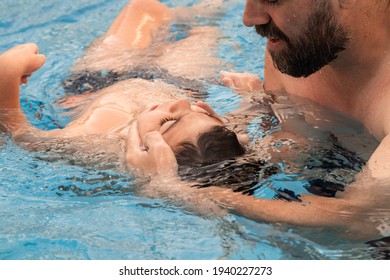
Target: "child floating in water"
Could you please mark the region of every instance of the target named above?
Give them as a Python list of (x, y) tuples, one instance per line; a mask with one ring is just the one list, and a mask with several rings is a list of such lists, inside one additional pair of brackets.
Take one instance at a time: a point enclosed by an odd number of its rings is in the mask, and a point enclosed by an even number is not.
[[(123, 162), (133, 172), (137, 169), (146, 175), (175, 171), (176, 163), (190, 165), (197, 163), (212, 163), (242, 155), (244, 150), (235, 133), (227, 129), (221, 119), (210, 106), (201, 101), (188, 102), (188, 89), (175, 85), (175, 70), (171, 70), (163, 55), (151, 64), (157, 64), (160, 70), (165, 64), (168, 74), (158, 79), (136, 78), (121, 78), (93, 90), (93, 96), (76, 119), (69, 123), (65, 128), (48, 131), (43, 131), (29, 125), (20, 107), (20, 84), (26, 84), (29, 76), (44, 64), (46, 58), (38, 52), (38, 47), (34, 44), (26, 44), (12, 48), (1, 55), (0, 108), (2, 112), (1, 124), (10, 132), (16, 140), (28, 149), (40, 151), (62, 151), (64, 157), (86, 155), (90, 160), (96, 154), (100, 156), (100, 161), (114, 161)], [(108, 68), (117, 69), (123, 67), (114, 60), (124, 52), (128, 54), (142, 50), (143, 54), (154, 53), (155, 49), (151, 47), (154, 32), (170, 21), (175, 15), (173, 10), (154, 0), (141, 1), (135, 0), (129, 2), (114, 21), (107, 33), (90, 48), (85, 57), (75, 65), (75, 72), (88, 73)], [(180, 43), (185, 44), (215, 30), (204, 28), (196, 28), (193, 35), (176, 44), (174, 48), (181, 52)], [(209, 51), (206, 46), (199, 44), (199, 60), (203, 60)], [(191, 81), (185, 73), (188, 66), (183, 58), (182, 70), (184, 77), (180, 82)], [(175, 52), (167, 47), (169, 55), (175, 56)], [(141, 57), (133, 56), (131, 61), (141, 60)], [(82, 97), (70, 97), (69, 103)], [(127, 61), (127, 68), (133, 66), (131, 62)], [(163, 79), (170, 76), (169, 82)], [(194, 72), (200, 72), (195, 67)], [(114, 75), (121, 75), (120, 71)], [(196, 57), (191, 58), (196, 61)]]
[[(0, 108), (3, 112), (1, 123), (17, 139), (25, 135), (34, 134), (33, 143), (47, 139), (78, 139), (79, 143), (90, 141), (90, 145), (101, 145), (99, 149), (121, 150), (114, 147), (104, 147), (101, 139), (108, 138), (114, 138), (119, 139), (117, 145), (125, 145), (124, 159), (129, 168), (136, 167), (148, 175), (165, 172), (164, 166), (172, 166), (171, 162), (177, 160), (179, 164), (204, 163), (210, 163), (242, 155), (244, 151), (235, 133), (227, 129), (219, 117), (210, 106), (203, 102), (198, 102), (192, 106), (186, 99), (178, 99), (181, 92), (173, 87), (162, 82), (153, 82), (137, 79), (118, 83), (101, 91), (91, 105), (86, 108), (79, 118), (68, 124), (65, 128), (46, 131), (39, 130), (29, 125), (20, 107), (20, 84), (26, 83), (29, 76), (43, 65), (46, 57), (38, 53), (38, 47), (34, 44), (25, 44), (13, 48), (0, 55), (1, 75), (0, 86), (2, 90), (0, 96)], [(149, 166), (148, 157), (153, 157), (154, 166)]]

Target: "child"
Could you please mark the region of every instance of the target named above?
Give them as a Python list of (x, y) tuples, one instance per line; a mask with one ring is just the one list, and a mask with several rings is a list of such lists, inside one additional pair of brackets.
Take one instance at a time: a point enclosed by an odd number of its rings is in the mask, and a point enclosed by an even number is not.
[[(196, 28), (194, 34), (170, 46), (159, 46), (167, 55), (182, 58), (179, 68), (171, 69), (166, 54), (146, 63), (145, 57), (155, 56), (156, 33), (162, 33), (167, 23), (178, 15), (174, 13), (178, 8), (170, 9), (156, 0), (135, 0), (129, 2), (122, 10), (104, 36), (96, 41), (88, 50), (86, 56), (76, 64), (73, 70), (77, 77), (84, 76), (81, 83), (86, 84), (85, 77), (91, 77), (108, 70), (122, 77), (110, 81), (109, 75), (104, 75), (105, 82), (80, 97), (71, 97), (66, 103), (86, 101), (86, 95), (91, 103), (81, 109), (82, 113), (64, 128), (48, 131), (41, 131), (29, 125), (20, 109), (19, 96), (19, 84), (27, 83), (27, 78), (45, 62), (44, 56), (39, 54), (36, 44), (26, 44), (11, 49), (2, 54), (0, 60), (2, 72), (0, 103), (0, 109), (7, 110), (7, 118), (3, 112), (1, 123), (28, 149), (54, 151), (60, 144), (62, 152), (77, 151), (76, 155), (85, 154), (90, 160), (94, 153), (100, 155), (104, 154), (113, 161), (115, 156), (125, 162), (128, 167), (141, 169), (147, 175), (165, 172), (163, 167), (172, 165), (174, 170), (176, 161), (180, 164), (209, 163), (241, 155), (245, 152), (235, 134), (226, 128), (216, 113), (206, 103), (198, 101), (194, 106), (186, 100), (188, 88), (177, 86), (177, 80), (182, 84), (197, 77), (185, 70), (190, 69), (185, 57), (180, 56), (183, 49), (180, 44), (188, 45), (188, 40), (198, 40), (197, 51), (192, 53), (191, 59), (197, 61), (205, 60), (209, 53), (210, 36), (214, 36), (215, 28)], [(133, 62), (148, 67), (166, 68), (165, 76), (150, 79), (143, 77), (129, 77), (124, 67), (131, 69)], [(193, 73), (204, 73), (203, 64), (197, 68), (193, 65)], [(149, 157), (159, 158), (158, 167), (153, 159), (152, 164), (148, 164)], [(124, 66), (123, 61), (124, 56), (129, 58)], [(201, 36), (206, 44), (198, 43)], [(202, 4), (194, 9), (198, 12)], [(73, 85), (77, 85), (77, 81), (73, 81)], [(182, 14), (184, 8), (179, 8)], [(198, 59), (193, 55), (198, 54)], [(104, 156), (99, 160), (104, 161)]]
[[(88, 142), (102, 150), (106, 149), (120, 151), (120, 147), (105, 146), (107, 139), (118, 139), (116, 145), (120, 146), (125, 145), (124, 154), (118, 156), (124, 159), (129, 168), (135, 167), (142, 170), (144, 174), (148, 175), (165, 173), (164, 166), (171, 166), (170, 161), (176, 161), (174, 154), (180, 164), (209, 163), (241, 155), (245, 152), (238, 140), (236, 134), (226, 128), (216, 113), (205, 102), (198, 102), (192, 106), (187, 100), (179, 98), (183, 91), (162, 82), (153, 82), (137, 79), (120, 82), (97, 93), (98, 97), (86, 108), (79, 118), (68, 124), (65, 128), (48, 131), (42, 131), (29, 125), (20, 107), (20, 84), (26, 83), (29, 76), (43, 65), (46, 57), (38, 53), (38, 47), (34, 44), (25, 44), (13, 48), (0, 55), (1, 81), (0, 108), (2, 112), (1, 124), (12, 134), (15, 139), (24, 139), (25, 145), (35, 146), (45, 139), (57, 140), (76, 139), (78, 144), (74, 144), (73, 149), (78, 145), (81, 151)], [(153, 165), (149, 166), (148, 157), (158, 158), (157, 165), (153, 159)], [(25, 140), (27, 135), (33, 135), (31, 143)]]

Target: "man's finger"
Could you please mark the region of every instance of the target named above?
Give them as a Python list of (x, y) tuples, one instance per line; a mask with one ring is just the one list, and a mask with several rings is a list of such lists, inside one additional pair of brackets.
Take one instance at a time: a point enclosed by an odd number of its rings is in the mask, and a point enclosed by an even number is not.
[(126, 147), (126, 163), (131, 170), (136, 174), (144, 175), (149, 173), (149, 171), (155, 169), (153, 164), (150, 160), (148, 154), (145, 150), (142, 144), (139, 133), (137, 124), (135, 121), (131, 126), (129, 132), (127, 136)]
[(142, 144), (139, 133), (138, 129), (137, 122), (134, 122), (131, 126), (128, 134), (127, 139), (126, 151), (127, 155), (137, 156), (140, 152), (142, 149)]
[(145, 134), (144, 141), (145, 148), (146, 146), (148, 150), (149, 159), (153, 161), (155, 165), (157, 173), (162, 174), (173, 173), (177, 173), (177, 163), (175, 155), (170, 146), (166, 143), (164, 139), (160, 133), (156, 131)]

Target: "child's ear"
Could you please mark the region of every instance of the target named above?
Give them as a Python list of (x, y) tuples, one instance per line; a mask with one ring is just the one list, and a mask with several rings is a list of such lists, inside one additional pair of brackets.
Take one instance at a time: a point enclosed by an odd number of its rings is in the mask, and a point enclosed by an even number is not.
[(238, 133), (237, 136), (238, 140), (242, 146), (244, 146), (250, 143), (251, 140), (249, 136), (245, 133)]

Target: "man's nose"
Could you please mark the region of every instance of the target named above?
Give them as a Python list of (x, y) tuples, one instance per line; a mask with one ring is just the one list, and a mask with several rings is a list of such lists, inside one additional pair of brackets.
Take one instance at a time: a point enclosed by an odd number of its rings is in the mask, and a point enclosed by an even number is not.
[(257, 25), (263, 25), (269, 23), (271, 19), (270, 15), (267, 12), (267, 5), (262, 2), (263, 1), (255, 0), (246, 0), (245, 10), (244, 11), (243, 18), (243, 22), (245, 26), (250, 27)]
[(184, 99), (180, 99), (172, 104), (169, 110), (172, 113), (179, 112), (177, 111), (190, 110), (191, 108), (191, 106), (188, 100)]

